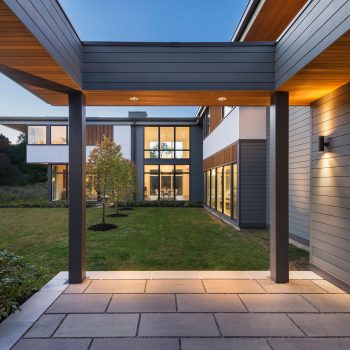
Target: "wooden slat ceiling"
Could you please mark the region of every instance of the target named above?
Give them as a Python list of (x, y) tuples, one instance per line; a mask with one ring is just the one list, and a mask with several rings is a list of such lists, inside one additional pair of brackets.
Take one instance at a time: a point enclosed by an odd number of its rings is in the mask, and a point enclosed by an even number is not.
[(49, 54), (18, 18), (7, 6), (2, 0), (0, 0), (0, 61), (1, 71), (15, 81), (48, 103), (58, 105), (63, 105), (67, 103), (67, 94), (50, 91), (42, 87), (37, 87), (30, 83), (31, 78), (40, 78), (43, 82), (46, 80), (53, 82), (63, 90), (79, 89), (79, 87), (61, 67)]
[(243, 39), (244, 42), (265, 41), (276, 41), (288, 25), (301, 9), (308, 0), (265, 0), (258, 14)]
[(318, 99), (350, 81), (350, 30), (341, 37), (306, 66), (278, 89), (281, 91), (289, 91), (291, 104), (298, 105), (306, 105)]

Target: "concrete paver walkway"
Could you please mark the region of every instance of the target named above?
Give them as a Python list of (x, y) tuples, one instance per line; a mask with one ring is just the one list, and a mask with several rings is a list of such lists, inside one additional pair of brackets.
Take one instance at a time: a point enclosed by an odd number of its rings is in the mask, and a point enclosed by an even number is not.
[[(89, 272), (89, 279), (79, 285), (65, 285), (66, 273), (61, 273), (37, 294), (48, 302), (44, 310), (42, 300), (35, 296), (32, 303), (22, 307), (25, 318), (21, 321), (21, 311), (14, 314), (0, 326), (0, 340), (6, 327), (9, 349), (14, 343), (13, 350), (57, 349), (62, 350), (142, 350), (201, 350), (211, 349), (220, 350), (250, 349), (259, 350), (277, 350), (300, 349), (306, 350), (339, 349), (350, 349), (350, 295), (310, 271), (291, 272), (291, 282), (285, 285), (276, 285), (268, 277), (268, 272), (197, 271), (117, 272)], [(17, 340), (11, 329), (11, 324), (17, 331)]]

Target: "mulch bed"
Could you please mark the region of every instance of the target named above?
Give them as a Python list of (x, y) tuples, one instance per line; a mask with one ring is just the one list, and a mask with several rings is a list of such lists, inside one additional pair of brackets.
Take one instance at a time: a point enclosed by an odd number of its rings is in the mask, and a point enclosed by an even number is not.
[(89, 227), (88, 226), (88, 230), (95, 231), (106, 231), (111, 230), (118, 227), (116, 226), (118, 225), (110, 224), (107, 223), (105, 224), (100, 223), (101, 224), (96, 224)]

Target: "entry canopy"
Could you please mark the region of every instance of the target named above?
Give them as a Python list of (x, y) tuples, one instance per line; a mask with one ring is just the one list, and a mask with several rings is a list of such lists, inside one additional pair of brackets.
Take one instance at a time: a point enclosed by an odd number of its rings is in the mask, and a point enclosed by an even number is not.
[[(54, 105), (68, 105), (67, 93), (74, 91), (83, 91), (86, 97), (86, 104), (91, 106), (146, 105), (270, 105), (270, 95), (275, 91), (290, 91), (290, 105), (306, 105), (350, 80), (350, 39), (348, 14), (350, 10), (331, 8), (338, 20), (334, 24), (327, 27), (328, 39), (323, 41), (321, 28), (325, 20), (311, 19), (306, 4), (296, 20), (287, 28), (277, 41), (252, 42), (254, 30), (247, 37), (247, 41), (241, 38), (234, 42), (216, 43), (142, 43), (108, 42), (81, 42), (58, 1), (0, 0), (0, 71), (48, 103)], [(262, 11), (256, 18), (263, 24), (260, 16), (268, 16), (265, 6), (280, 5), (283, 0), (264, 0), (264, 7), (254, 6), (255, 11)], [(309, 28), (303, 30), (301, 38), (297, 30), (307, 19)], [(282, 31), (281, 22), (272, 20), (267, 23), (279, 25), (278, 31)], [(301, 6), (295, 6), (290, 8), (297, 13)], [(308, 36), (314, 41), (311, 48)], [(317, 31), (319, 41), (314, 40)], [(324, 17), (329, 15), (325, 9)], [(257, 32), (254, 26), (249, 26)]]

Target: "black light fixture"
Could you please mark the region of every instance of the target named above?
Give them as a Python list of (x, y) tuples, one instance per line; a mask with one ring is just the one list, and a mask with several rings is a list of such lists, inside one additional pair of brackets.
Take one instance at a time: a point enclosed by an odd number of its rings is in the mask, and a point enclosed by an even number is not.
[(329, 141), (327, 137), (323, 136), (319, 136), (319, 152), (324, 152), (324, 151), (329, 149)]

